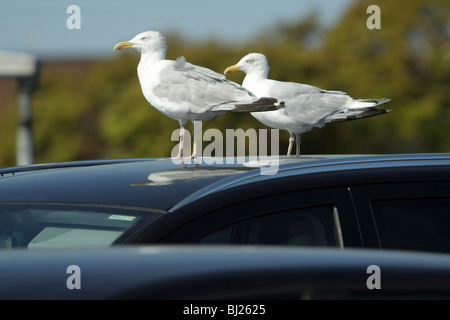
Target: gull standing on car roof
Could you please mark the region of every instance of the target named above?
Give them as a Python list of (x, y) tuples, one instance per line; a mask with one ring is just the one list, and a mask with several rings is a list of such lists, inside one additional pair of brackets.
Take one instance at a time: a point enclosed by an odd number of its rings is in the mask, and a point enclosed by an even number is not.
[(163, 114), (178, 121), (180, 125), (180, 139), (179, 152), (177, 158), (183, 158), (183, 146), (185, 130), (185, 125), (188, 120), (192, 121), (194, 125), (194, 148), (192, 157), (197, 158), (197, 147), (196, 143), (198, 132), (196, 122), (209, 119), (226, 112), (253, 112), (279, 109), (282, 103), (278, 104), (276, 99), (272, 98), (257, 97), (246, 89), (236, 83), (226, 79), (223, 75), (206, 68), (187, 63), (184, 57), (179, 57), (176, 61), (164, 59), (167, 50), (165, 38), (160, 32), (148, 31), (139, 34), (130, 40), (117, 43), (113, 50), (120, 50), (132, 47), (142, 54), (137, 69), (141, 88), (144, 96), (149, 103)]
[(244, 57), (235, 65), (226, 68), (225, 74), (240, 70), (246, 73), (242, 86), (258, 96), (273, 97), (285, 102), (285, 108), (272, 111), (251, 114), (262, 123), (270, 127), (290, 131), (289, 144), (287, 155), (291, 154), (294, 142), (296, 139), (296, 154), (300, 156), (300, 134), (308, 131), (315, 127), (323, 127), (326, 123), (360, 119), (387, 113), (391, 110), (376, 107), (392, 100), (388, 98), (378, 99), (363, 99), (355, 100), (346, 93), (341, 91), (329, 91), (305, 84), (268, 79), (269, 66), (265, 55), (258, 53), (250, 53)]

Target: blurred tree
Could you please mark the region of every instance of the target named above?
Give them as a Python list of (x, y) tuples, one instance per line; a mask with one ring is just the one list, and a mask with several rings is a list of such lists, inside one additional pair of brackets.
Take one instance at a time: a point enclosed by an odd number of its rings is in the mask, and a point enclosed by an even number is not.
[(389, 97), (394, 100), (388, 105), (394, 112), (385, 116), (368, 120), (356, 121), (348, 125), (339, 126), (340, 135), (350, 130), (358, 134), (351, 139), (353, 144), (376, 144), (381, 147), (380, 152), (428, 152), (449, 151), (449, 100), (448, 96), (450, 68), (448, 53), (450, 37), (449, 27), (450, 15), (450, 2), (443, 0), (428, 1), (424, 0), (413, 0), (406, 5), (397, 1), (378, 1), (381, 11), (381, 30), (369, 30), (363, 27), (368, 15), (361, 14), (374, 1), (358, 1), (336, 27), (327, 34), (326, 45), (324, 51), (329, 60), (328, 82), (335, 88), (343, 90), (356, 97)]

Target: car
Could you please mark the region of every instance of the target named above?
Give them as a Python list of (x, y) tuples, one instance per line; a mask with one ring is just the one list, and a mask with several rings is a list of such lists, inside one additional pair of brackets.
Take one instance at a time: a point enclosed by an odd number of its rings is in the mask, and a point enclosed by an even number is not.
[(262, 170), (273, 165), (265, 160), (215, 159), (217, 162), (181, 164), (169, 159), (150, 158), (97, 160), (41, 164), (0, 169), (0, 247), (29, 249), (105, 247), (117, 245), (176, 244), (231, 245), (271, 245), (305, 247), (356, 248), (375, 248), (449, 253), (450, 247), (450, 153), (430, 154), (342, 155), (303, 155), (299, 157), (279, 157), (276, 170), (268, 173)]
[[(450, 299), (450, 256), (446, 254), (367, 249), (307, 248), (294, 248), (274, 246), (147, 245), (143, 246), (124, 246), (111, 248), (28, 250), (4, 250), (0, 252), (0, 299), (5, 300), (100, 300), (158, 300), (158, 304), (144, 305), (154, 312), (161, 308), (160, 300), (185, 300), (179, 303), (162, 304), (165, 315), (175, 318), (186, 315), (198, 315), (201, 309), (211, 317), (215, 315), (227, 316), (258, 315), (272, 319), (285, 313), (290, 314), (302, 305), (294, 304), (272, 304), (273, 300), (309, 300), (436, 299)], [(210, 300), (221, 300), (215, 304)]]

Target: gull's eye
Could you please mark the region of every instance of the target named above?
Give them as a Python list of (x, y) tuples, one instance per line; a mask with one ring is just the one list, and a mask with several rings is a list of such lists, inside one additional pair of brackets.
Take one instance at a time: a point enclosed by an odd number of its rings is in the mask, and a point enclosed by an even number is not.
[(148, 39), (146, 38), (148, 37), (143, 37), (139, 39), (142, 40), (143, 40), (143, 41)]
[(250, 64), (254, 62), (254, 60), (253, 59), (249, 59), (245, 61), (247, 62), (245, 63)]

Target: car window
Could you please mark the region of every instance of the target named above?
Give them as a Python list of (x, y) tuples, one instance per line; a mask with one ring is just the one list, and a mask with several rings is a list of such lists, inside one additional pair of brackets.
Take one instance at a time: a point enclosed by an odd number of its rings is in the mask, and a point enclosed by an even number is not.
[(385, 248), (442, 252), (450, 252), (450, 198), (411, 198), (407, 199), (377, 200), (371, 203), (373, 213), (380, 240), (381, 247)]
[(129, 210), (120, 210), (116, 208), (88, 207), (73, 205), (58, 205), (2, 204), (0, 208), (0, 249), (17, 248), (39, 249), (48, 248), (74, 248), (97, 247), (108, 247), (127, 232), (136, 228), (145, 221), (149, 220), (153, 216), (157, 218), (158, 214), (153, 215), (149, 212), (144, 220), (140, 212)]
[(194, 241), (204, 244), (228, 244), (232, 243), (247, 244), (281, 245), (296, 246), (337, 247), (341, 241), (338, 238), (339, 223), (337, 217), (334, 213), (335, 209), (329, 206), (323, 206), (319, 207), (315, 207), (299, 209), (265, 215), (238, 222), (210, 233), (199, 238)]

